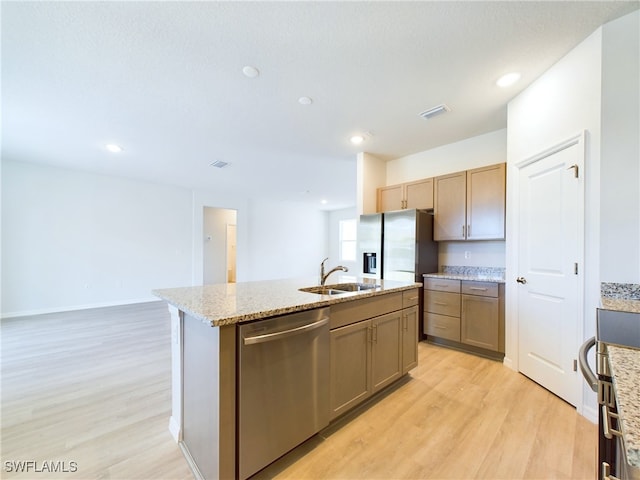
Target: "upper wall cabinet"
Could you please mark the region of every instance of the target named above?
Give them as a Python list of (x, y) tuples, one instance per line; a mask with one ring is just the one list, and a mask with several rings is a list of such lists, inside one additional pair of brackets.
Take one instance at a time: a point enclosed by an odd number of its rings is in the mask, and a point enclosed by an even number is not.
[(493, 165), (436, 177), (434, 181), (434, 240), (440, 241), (447, 240), (493, 240), (505, 238), (505, 200), (506, 178), (506, 163)]
[(430, 209), (434, 208), (434, 186), (433, 177), (421, 180), (390, 186), (378, 188), (377, 195), (377, 212), (381, 212), (405, 209)]

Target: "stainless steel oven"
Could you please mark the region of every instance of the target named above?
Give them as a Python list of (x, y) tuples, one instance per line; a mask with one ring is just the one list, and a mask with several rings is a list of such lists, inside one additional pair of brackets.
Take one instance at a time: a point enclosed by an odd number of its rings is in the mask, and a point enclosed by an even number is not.
[[(596, 330), (596, 336), (589, 339), (580, 347), (579, 356), (579, 363), (583, 376), (593, 391), (597, 392), (598, 404), (598, 463), (597, 468), (599, 480), (611, 480), (626, 477), (625, 459), (621, 431), (616, 404), (615, 392), (607, 349), (608, 344), (636, 347), (640, 347), (640, 331), (637, 327), (638, 323), (636, 314), (603, 309), (597, 309)], [(595, 374), (588, 365), (588, 352), (595, 347)]]

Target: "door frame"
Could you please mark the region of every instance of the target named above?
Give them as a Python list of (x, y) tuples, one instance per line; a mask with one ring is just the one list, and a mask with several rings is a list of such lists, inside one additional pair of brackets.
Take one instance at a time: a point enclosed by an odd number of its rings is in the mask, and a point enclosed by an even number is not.
[[(507, 223), (505, 297), (506, 320), (505, 331), (506, 339), (504, 365), (519, 372), (519, 307), (517, 285), (515, 280), (519, 273), (519, 257), (518, 253), (519, 239), (518, 223), (519, 219), (520, 170), (529, 165), (578, 144), (579, 187), (578, 198), (578, 245), (576, 255), (576, 260), (579, 264), (577, 300), (578, 317), (577, 338), (571, 340), (575, 343), (575, 354), (577, 360), (578, 348), (584, 336), (585, 288), (585, 202), (586, 174), (585, 170), (586, 152), (586, 131), (582, 131), (534, 155), (507, 165), (507, 208), (512, 211), (507, 216)], [(582, 414), (584, 399), (584, 389), (580, 389), (578, 393), (577, 411)]]

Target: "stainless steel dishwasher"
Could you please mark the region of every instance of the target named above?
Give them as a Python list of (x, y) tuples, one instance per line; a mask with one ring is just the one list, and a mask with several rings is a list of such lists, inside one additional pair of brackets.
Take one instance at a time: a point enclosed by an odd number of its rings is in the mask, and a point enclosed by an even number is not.
[(330, 411), (329, 398), (329, 365), (330, 359), (329, 308), (321, 308), (241, 325), (239, 329), (238, 400), (238, 477), (244, 480), (318, 432), (329, 424)]

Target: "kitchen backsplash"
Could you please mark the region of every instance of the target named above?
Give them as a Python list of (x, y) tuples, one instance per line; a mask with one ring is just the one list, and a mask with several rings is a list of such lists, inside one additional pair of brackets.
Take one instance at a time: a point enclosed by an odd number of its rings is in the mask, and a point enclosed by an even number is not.
[(640, 284), (622, 283), (601, 282), (601, 296), (611, 298), (625, 299), (636, 300), (640, 300)]
[(476, 276), (505, 278), (505, 268), (499, 267), (488, 267), (466, 266), (453, 266), (443, 265), (440, 272), (450, 274), (461, 275)]

